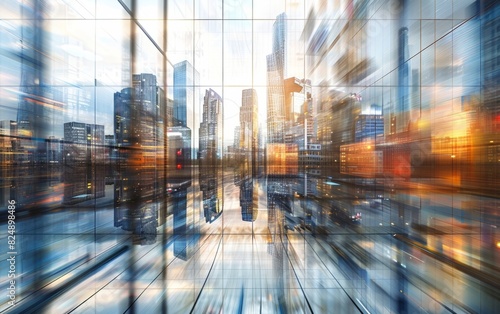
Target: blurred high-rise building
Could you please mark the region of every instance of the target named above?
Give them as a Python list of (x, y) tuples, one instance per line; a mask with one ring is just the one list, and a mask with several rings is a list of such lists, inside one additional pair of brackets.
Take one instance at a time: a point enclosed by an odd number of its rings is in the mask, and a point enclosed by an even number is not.
[(241, 181), (240, 186), (240, 203), (243, 221), (255, 221), (258, 213), (258, 182), (257, 178), (258, 174), (258, 154), (259, 150), (258, 143), (258, 103), (256, 89), (247, 89), (242, 91), (242, 105), (240, 109), (240, 137), (239, 145), (240, 149), (238, 170)]
[(63, 203), (68, 204), (76, 204), (91, 199), (101, 198), (105, 196), (105, 163), (106, 161), (104, 144), (105, 144), (104, 125), (87, 124), (78, 122), (69, 122), (64, 124), (64, 146), (63, 150), (64, 162), (63, 174), (64, 182), (64, 194)]
[(233, 145), (234, 149), (238, 150), (241, 146), (241, 129), (240, 125), (238, 125), (234, 128), (234, 132), (233, 134), (234, 138)]
[(48, 72), (49, 63), (48, 57), (48, 38), (45, 25), (45, 21), (42, 17), (46, 9), (44, 1), (33, 1), (33, 8), (22, 10), (24, 23), (21, 31), (22, 41), (20, 56), (21, 64), (21, 82), (22, 94), (19, 98), (19, 105), (17, 113), (18, 133), (20, 137), (20, 149), (26, 153), (17, 155), (21, 162), (29, 162), (46, 163), (46, 150), (44, 139), (48, 139), (53, 134), (54, 124), (60, 117), (57, 112), (62, 109), (61, 93), (51, 87), (51, 78)]
[(196, 89), (199, 84), (199, 72), (186, 60), (174, 65), (173, 84), (173, 94), (174, 100), (173, 115), (174, 119), (173, 126), (181, 126), (188, 127), (192, 125), (190, 122), (194, 123), (192, 115), (188, 110), (195, 105), (198, 100), (198, 95), (196, 95)]
[(409, 57), (408, 38), (408, 33), (409, 31), (407, 27), (400, 27), (398, 34), (398, 91), (396, 108), (394, 112), (396, 133), (400, 133), (408, 129), (410, 110), (410, 94), (411, 74), (411, 70)]
[(195, 254), (197, 245), (200, 235), (196, 230), (195, 224), (188, 212), (187, 207), (187, 196), (188, 194), (187, 189), (181, 189), (169, 194), (169, 203), (172, 207), (173, 225), (173, 233), (174, 237), (173, 242), (173, 252), (175, 256), (183, 260), (188, 260)]
[[(478, 0), (477, 3), (480, 15), (480, 60), (481, 64), (480, 79), (482, 106), (467, 106), (471, 113), (478, 112), (477, 122), (473, 124), (475, 131), (472, 135), (472, 148), (467, 148), (467, 153), (471, 153), (471, 167), (463, 171), (465, 175), (470, 177), (466, 184), (473, 186), (475, 190), (492, 195), (497, 195), (496, 188), (500, 172), (500, 98), (499, 94), (500, 82), (499, 58), (500, 44), (500, 2), (491, 0)], [(477, 102), (476, 97), (467, 97), (463, 104), (473, 104)]]
[(268, 89), (267, 93), (268, 98), (267, 117), (267, 130), (268, 134), (267, 141), (269, 144), (274, 143), (284, 143), (284, 133), (286, 114), (285, 109), (284, 80), (286, 73), (287, 50), (286, 48), (287, 28), (286, 13), (278, 15), (273, 25), (272, 50), (271, 54), (267, 55), (267, 79)]
[(277, 16), (273, 25), (272, 40), (272, 50), (271, 54), (267, 55), (267, 97), (268, 101), (267, 112), (267, 122), (266, 169), (268, 175), (285, 175), (286, 171), (286, 150), (285, 143), (286, 121), (287, 115), (285, 101), (285, 89), (284, 82), (286, 74), (287, 56), (287, 17), (285, 12)]
[(167, 98), (166, 101), (166, 119), (165, 123), (166, 127), (170, 127), (174, 126), (174, 103), (173, 99)]
[(498, 89), (500, 85), (500, 72), (498, 69), (498, 52), (500, 48), (500, 31), (497, 26), (500, 22), (500, 5), (498, 2), (489, 0), (490, 1), (482, 1), (481, 32), (481, 62), (482, 60), (481, 82), (484, 87), (483, 94), (485, 107), (491, 115), (492, 121), (492, 130), (496, 132), (500, 132), (500, 97), (498, 94)]
[[(156, 227), (158, 223), (158, 210), (161, 205), (158, 201), (164, 194), (165, 187), (163, 162), (164, 150), (164, 137), (165, 105), (158, 96), (159, 90), (155, 75), (142, 73), (133, 75), (133, 87), (124, 89), (114, 94), (115, 135), (116, 145), (118, 150), (116, 163), (115, 192), (114, 204), (115, 210), (115, 227), (121, 226), (125, 230), (134, 231), (132, 232), (145, 238), (140, 241), (150, 242), (150, 238), (156, 235)], [(147, 233), (154, 231), (154, 235)]]
[(49, 163), (48, 141), (50, 137), (61, 134), (55, 134), (63, 123), (61, 112), (64, 107), (60, 90), (53, 87), (53, 79), (50, 75), (50, 54), (49, 35), (44, 17), (48, 9), (46, 1), (29, 1), (22, 5), (20, 18), (23, 22), (20, 28), (19, 47), (20, 76), (19, 99), (17, 113), (17, 131), (18, 137), (15, 156), (16, 162), (15, 173), (16, 199), (21, 208), (35, 208), (39, 209), (48, 205), (55, 205), (60, 204), (59, 197), (50, 196), (51, 175), (61, 170), (55, 166), (45, 167), (41, 166)]
[(223, 131), (222, 108), (222, 99), (213, 89), (208, 89), (205, 93), (203, 108), (203, 116), (199, 131), (200, 136), (199, 141), (199, 151), (198, 155), (199, 163), (199, 175), (200, 189), (203, 193), (203, 207), (206, 222), (211, 223), (220, 216), (223, 210), (222, 160), (223, 154)]
[(255, 89), (247, 89), (242, 91), (242, 105), (240, 111), (240, 147), (242, 147), (248, 151), (252, 151), (257, 148), (258, 130), (258, 104), (257, 93)]

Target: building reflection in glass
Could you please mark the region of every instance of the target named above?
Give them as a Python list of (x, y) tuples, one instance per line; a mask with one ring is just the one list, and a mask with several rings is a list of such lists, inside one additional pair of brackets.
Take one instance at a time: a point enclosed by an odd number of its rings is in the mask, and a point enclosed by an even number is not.
[(203, 193), (203, 208), (206, 223), (211, 223), (221, 215), (223, 210), (223, 197), (222, 192), (223, 188), (222, 173), (222, 127), (222, 98), (214, 91), (210, 89), (205, 92), (203, 107), (203, 118), (200, 126), (199, 135), (200, 135), (198, 156), (199, 162), (199, 175), (200, 189)]
[(242, 105), (240, 109), (240, 123), (239, 132), (235, 135), (236, 173), (237, 179), (235, 183), (240, 186), (240, 202), (242, 221), (252, 222), (256, 220), (258, 215), (258, 164), (259, 160), (258, 131), (258, 103), (257, 94), (255, 89), (247, 89), (242, 91)]
[(158, 195), (164, 195), (165, 188), (164, 184), (157, 185), (163, 175), (158, 166), (162, 161), (157, 159), (157, 149), (163, 150), (163, 125), (158, 122), (164, 120), (165, 103), (160, 103), (158, 95), (159, 90), (154, 74), (141, 74), (133, 75), (133, 88), (126, 88), (114, 94), (115, 136), (116, 145), (118, 150), (116, 161), (115, 192), (114, 204), (115, 216), (115, 227), (120, 227), (125, 230), (132, 231), (138, 241), (143, 244), (154, 243), (156, 236), (156, 229), (158, 225)]
[[(93, 312), (237, 312), (343, 312), (398, 313), (443, 312), (498, 313), (500, 246), (499, 230), (500, 122), (498, 58), (500, 11), (498, 1), (483, 0), (425, 1), (311, 1), (302, 5), (288, 1), (226, 1), (223, 6), (208, 6), (202, 1), (144, 3), (137, 1), (68, 2), (68, 1), (2, 1), (0, 7), (0, 206), (16, 200), (16, 257), (18, 305), (11, 312)], [(236, 115), (230, 101), (241, 93), (242, 101), (236, 131), (224, 129)], [(7, 262), (1, 265), (0, 289), (10, 286)], [(7, 310), (8, 295), (0, 296), (0, 311)], [(268, 116), (258, 124), (259, 107)], [(232, 176), (237, 187), (222, 180)], [(201, 88), (206, 89), (204, 100), (198, 100)], [(217, 86), (221, 95), (206, 86)]]
[(83, 123), (74, 122), (64, 123), (64, 147), (63, 151), (64, 161), (64, 170), (63, 174), (64, 182), (64, 204), (76, 204), (87, 200), (104, 197), (105, 195), (105, 180), (104, 129), (104, 125), (91, 125)]
[(169, 202), (172, 206), (173, 220), (173, 251), (175, 256), (187, 261), (194, 255), (200, 234), (196, 229), (192, 220), (188, 219), (187, 202), (187, 196), (188, 192), (187, 189), (180, 189), (169, 194)]

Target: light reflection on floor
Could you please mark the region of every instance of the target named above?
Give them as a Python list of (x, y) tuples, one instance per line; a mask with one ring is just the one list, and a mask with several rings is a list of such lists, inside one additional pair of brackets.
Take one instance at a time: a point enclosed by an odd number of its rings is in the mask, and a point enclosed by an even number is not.
[[(21, 219), (17, 230), (33, 230), (19, 235), (21, 251), (19, 255), (20, 269), (32, 269), (24, 272), (19, 284), (18, 304), (13, 312), (35, 308), (48, 313), (74, 312), (83, 313), (162, 313), (328, 313), (333, 309), (339, 313), (373, 313), (396, 312), (402, 308), (417, 312), (448, 312), (463, 313), (498, 302), (488, 289), (471, 279), (470, 275), (451, 267), (440, 255), (425, 254), (416, 246), (400, 241), (388, 232), (382, 232), (378, 222), (384, 214), (367, 213), (362, 225), (349, 227), (331, 223), (329, 235), (319, 234), (302, 227), (285, 229), (275, 234), (270, 233), (265, 181), (259, 194), (258, 218), (253, 222), (242, 221), (238, 187), (231, 184), (225, 184), (225, 203), (223, 215), (210, 224), (205, 223), (194, 186), (190, 188), (187, 201), (188, 221), (197, 226), (186, 228), (184, 235), (172, 233), (175, 218), (171, 214), (151, 245), (137, 245), (131, 234), (113, 226), (112, 207), (101, 206), (96, 212), (85, 208), (54, 211), (37, 217)], [(473, 256), (461, 260), (471, 267), (476, 267)], [(39, 265), (52, 265), (43, 269)]]

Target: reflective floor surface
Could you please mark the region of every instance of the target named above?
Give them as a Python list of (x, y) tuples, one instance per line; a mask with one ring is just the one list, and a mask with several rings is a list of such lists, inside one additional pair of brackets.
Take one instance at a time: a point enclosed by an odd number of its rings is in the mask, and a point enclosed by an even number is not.
[[(482, 263), (473, 256), (450, 256), (432, 249), (432, 241), (448, 241), (428, 236), (427, 246), (403, 233), (391, 234), (391, 227), (379, 225), (392, 211), (383, 208), (375, 212), (367, 206), (363, 210), (363, 221), (355, 224), (343, 224), (337, 219), (328, 220), (326, 233), (304, 222), (299, 199), (291, 203), (292, 211), (280, 207), (270, 197), (269, 179), (258, 179), (258, 212), (253, 222), (242, 220), (239, 187), (231, 181), (232, 172), (226, 172), (224, 187), (224, 210), (221, 216), (210, 223), (206, 223), (199, 201), (201, 191), (196, 192), (197, 181), (183, 193), (177, 192), (168, 196), (167, 222), (158, 230), (174, 230), (174, 232), (135, 236), (113, 226), (112, 198), (107, 197), (94, 204), (84, 203), (74, 207), (58, 209), (35, 216), (20, 213), (17, 225), (18, 252), (16, 268), (19, 280), (17, 284), (17, 305), (7, 308), (7, 294), (2, 295), (2, 311), (60, 313), (284, 313), (463, 313), (474, 312), (493, 313), (498, 307), (498, 284), (494, 276), (498, 266)], [(452, 241), (467, 241), (455, 232)], [(3, 277), (1, 290), (8, 290), (8, 283)], [(2, 263), (2, 276), (8, 272)]]

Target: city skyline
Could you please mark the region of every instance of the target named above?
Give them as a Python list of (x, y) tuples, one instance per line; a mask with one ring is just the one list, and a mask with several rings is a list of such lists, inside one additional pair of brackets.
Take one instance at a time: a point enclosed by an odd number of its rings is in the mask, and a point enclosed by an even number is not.
[(1, 219), (0, 286), (0, 311), (11, 313), (43, 312), (150, 313), (330, 313), (333, 309), (340, 313), (495, 313), (500, 307), (500, 196), (500, 2), (492, 0), (378, 0), (374, 1), (220, 0), (116, 1), (25, 0), (0, 2), (0, 213)]
[[(237, 116), (241, 104), (239, 94), (244, 88), (256, 88), (259, 92), (259, 102), (263, 107), (259, 121), (265, 121), (266, 88), (267, 84), (265, 62), (265, 57), (271, 50), (270, 31), (276, 17), (285, 6), (276, 5), (276, 14), (270, 15), (266, 13), (265, 19), (254, 24), (250, 15), (247, 20), (235, 21), (226, 21), (224, 26), (220, 21), (210, 19), (193, 23), (175, 19), (169, 20), (169, 44), (166, 51), (169, 62), (166, 96), (174, 100), (173, 65), (188, 60), (200, 73), (200, 89), (213, 88), (222, 96), (226, 105), (226, 117), (228, 121)], [(77, 60), (80, 64), (80, 68), (69, 71), (61, 68), (65, 63), (50, 61), (44, 70), (50, 75), (50, 81), (52, 86), (66, 86), (68, 81), (73, 83), (66, 88), (65, 102), (71, 103), (68, 98), (77, 93), (83, 93), (96, 100), (87, 111), (99, 113), (105, 120), (104, 124), (107, 131), (113, 128), (113, 113), (107, 109), (112, 101), (113, 93), (130, 86), (130, 71), (125, 69), (114, 55), (105, 54), (100, 49), (97, 53), (87, 34), (76, 34), (69, 40), (63, 30), (73, 31), (77, 27), (89, 24), (84, 21), (70, 20), (65, 22), (50, 21), (44, 28), (48, 42), (61, 45), (61, 49), (52, 51), (52, 45), (47, 45), (53, 54), (64, 60)], [(121, 41), (127, 42), (130, 35), (128, 28), (117, 22), (102, 20), (92, 27), (98, 37), (107, 40), (106, 45), (116, 44)], [(146, 32), (151, 35), (159, 31), (159, 24), (153, 22), (158, 16), (154, 13), (145, 10), (139, 13)], [(78, 121), (86, 123), (93, 123), (91, 114), (81, 115), (82, 108), (70, 116), (64, 118), (63, 122)], [(146, 73), (155, 74), (160, 82), (164, 79), (156, 74), (157, 70), (147, 63), (138, 63), (133, 74)], [(3, 22), (13, 37), (17, 34), (22, 24), (15, 19), (8, 19)], [(14, 67), (11, 75), (4, 76), (11, 71), (2, 71), (7, 85), (17, 85)], [(202, 96), (200, 102), (192, 105), (193, 115), (201, 117)], [(131, 59), (129, 53), (126, 49), (113, 50), (122, 55), (124, 61)], [(92, 71), (85, 69), (85, 65), (94, 60), (100, 65)], [(63, 137), (62, 126), (53, 130), (51, 136)], [(12, 99), (12, 92), (8, 89), (0, 90), (7, 100)], [(230, 144), (233, 134), (229, 132), (225, 134), (226, 146)], [(174, 30), (178, 24), (187, 26), (182, 33)], [(17, 47), (7, 46), (8, 50), (14, 54), (18, 54)], [(146, 57), (152, 51), (138, 51), (137, 53)], [(99, 9), (105, 9), (108, 3), (99, 4)], [(156, 37), (152, 38), (161, 46), (161, 38)], [(223, 50), (225, 56), (223, 68), (221, 56)], [(96, 76), (96, 82), (90, 80), (88, 76)], [(177, 17), (175, 9), (168, 13)], [(113, 10), (108, 10), (110, 16), (114, 17)], [(223, 26), (226, 34), (221, 38)], [(12, 102), (12, 106), (17, 108), (17, 103)], [(255, 9), (256, 16), (262, 14)], [(78, 99), (82, 106), (82, 97)], [(6, 119), (10, 119), (8, 110)], [(15, 120), (14, 111), (11, 118)], [(255, 8), (259, 5), (256, 1)], [(198, 128), (192, 125), (192, 129)]]

